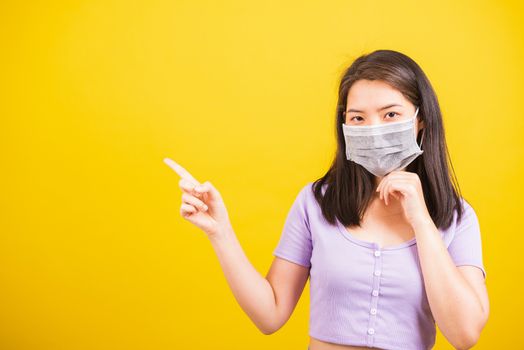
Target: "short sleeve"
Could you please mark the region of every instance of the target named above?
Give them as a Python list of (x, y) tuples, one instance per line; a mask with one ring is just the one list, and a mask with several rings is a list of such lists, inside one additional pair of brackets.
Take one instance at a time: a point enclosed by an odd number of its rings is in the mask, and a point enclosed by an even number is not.
[(278, 244), (273, 253), (273, 255), (290, 261), (308, 267), (312, 266), (310, 262), (312, 251), (312, 244), (310, 228), (307, 213), (306, 207), (307, 198), (309, 197), (307, 192), (312, 190), (308, 183), (308, 186), (303, 187), (297, 195), (288, 212)]
[(451, 241), (448, 247), (448, 251), (456, 266), (467, 265), (475, 266), (481, 269), (485, 279), (486, 277), (486, 272), (483, 264), (482, 243), (479, 222), (476, 213), (469, 203), (462, 199), (464, 211), (461, 220), (457, 222), (453, 239)]

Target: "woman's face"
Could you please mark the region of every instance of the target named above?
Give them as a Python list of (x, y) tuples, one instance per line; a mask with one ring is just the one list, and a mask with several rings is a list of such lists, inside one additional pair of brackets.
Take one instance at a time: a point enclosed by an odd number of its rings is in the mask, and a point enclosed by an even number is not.
[[(345, 125), (375, 125), (408, 120), (413, 117), (416, 111), (416, 107), (397, 90), (383, 81), (377, 80), (366, 80), (362, 79), (355, 82), (351, 87), (348, 93), (346, 108), (345, 121)], [(415, 137), (417, 136), (420, 129), (424, 127), (424, 123), (417, 118), (415, 121)], [(383, 177), (375, 177), (378, 184)], [(405, 170), (405, 167), (399, 170)]]
[[(413, 117), (417, 108), (398, 91), (384, 81), (374, 80), (357, 80), (351, 87), (348, 93), (345, 120), (345, 125), (372, 125), (390, 123), (407, 120)], [(423, 122), (420, 122), (418, 117), (415, 122), (415, 136), (417, 135), (420, 128), (423, 128)]]

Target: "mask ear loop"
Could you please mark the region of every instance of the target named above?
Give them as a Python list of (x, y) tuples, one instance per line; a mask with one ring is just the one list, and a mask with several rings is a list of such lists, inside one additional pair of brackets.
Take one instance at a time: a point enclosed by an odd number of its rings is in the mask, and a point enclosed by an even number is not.
[[(425, 126), (422, 130), (422, 133), (420, 145), (417, 144), (421, 150), (422, 148), (422, 147), (425, 131)], [(415, 120), (418, 116), (419, 108), (421, 107), (417, 107), (415, 115), (414, 119), (415, 117)]]
[(425, 128), (423, 128), (422, 131), (421, 141), (419, 147), (422, 151), (422, 146), (425, 133)]

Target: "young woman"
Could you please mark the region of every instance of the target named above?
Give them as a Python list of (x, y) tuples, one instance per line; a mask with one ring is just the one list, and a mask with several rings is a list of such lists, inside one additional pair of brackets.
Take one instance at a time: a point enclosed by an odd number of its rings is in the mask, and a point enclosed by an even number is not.
[(478, 219), (472, 206), (462, 197), (448, 166), (449, 161), (441, 113), (435, 92), (421, 68), (406, 55), (392, 50), (379, 50), (357, 58), (343, 74), (340, 84), (335, 126), (338, 146), (332, 166), (323, 177), (304, 185), (298, 193), (287, 216), (271, 267), (265, 278), (256, 271), (245, 255), (235, 235), (220, 193), (208, 180), (202, 184), (171, 159), (164, 159), (181, 177), (182, 200), (181, 215), (204, 231), (211, 241), (232, 292), (244, 311), (264, 334), (270, 334), (281, 328), (290, 317), (309, 278), (311, 301), (309, 334), (311, 350), (364, 349), (431, 349), (435, 344), (436, 326), (456, 349), (468, 349), (476, 343), (488, 318), (489, 308)]

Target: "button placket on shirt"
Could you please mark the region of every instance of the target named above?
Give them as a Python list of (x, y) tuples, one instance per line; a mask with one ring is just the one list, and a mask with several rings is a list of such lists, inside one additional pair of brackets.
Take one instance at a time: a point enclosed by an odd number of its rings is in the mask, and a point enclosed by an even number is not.
[(370, 348), (373, 344), (374, 339), (374, 335), (376, 332), (375, 326), (376, 322), (377, 309), (379, 293), (380, 280), (382, 264), (382, 256), (380, 248), (377, 243), (375, 243), (373, 252), (374, 260), (373, 281), (372, 292), (372, 296), (370, 305), (369, 310), (369, 319), (367, 331), (367, 343)]

